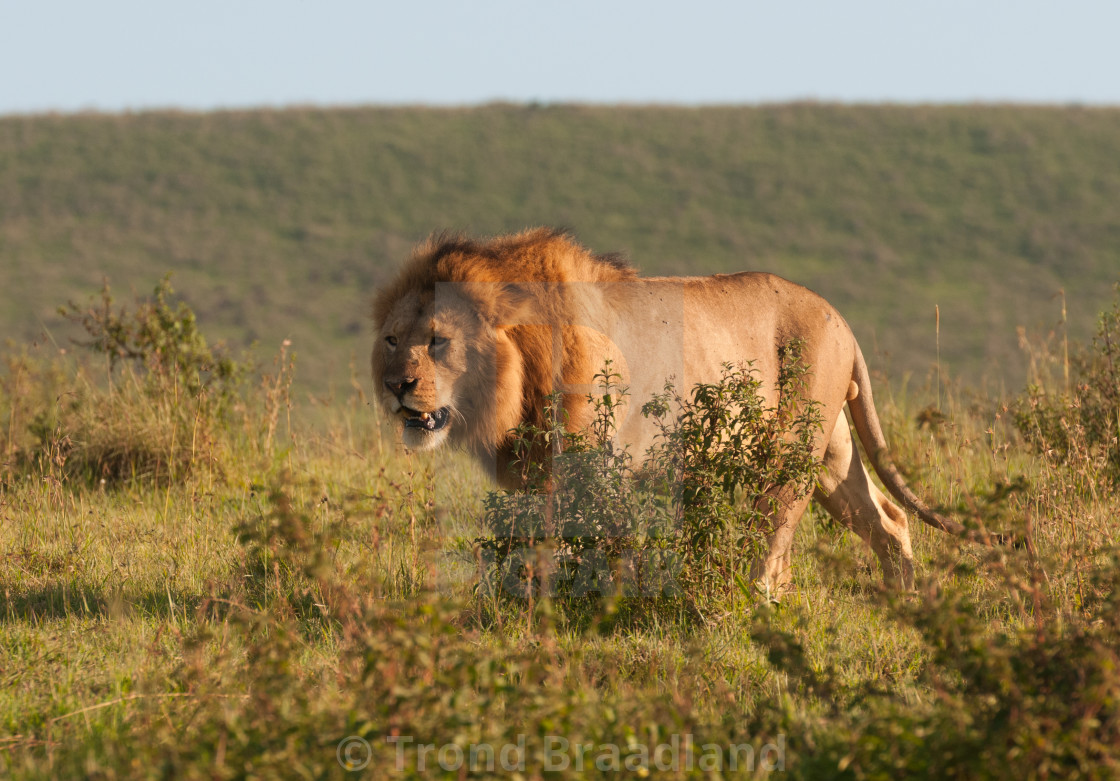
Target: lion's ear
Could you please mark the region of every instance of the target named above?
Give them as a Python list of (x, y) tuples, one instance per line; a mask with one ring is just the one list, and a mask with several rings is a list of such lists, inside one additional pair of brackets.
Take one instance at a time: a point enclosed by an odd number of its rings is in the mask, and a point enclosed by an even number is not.
[(527, 285), (516, 283), (500, 283), (493, 299), (493, 307), (491, 311), (492, 325), (504, 327), (528, 324), (538, 324), (541, 320), (541, 313), (537, 311), (536, 303), (537, 299)]

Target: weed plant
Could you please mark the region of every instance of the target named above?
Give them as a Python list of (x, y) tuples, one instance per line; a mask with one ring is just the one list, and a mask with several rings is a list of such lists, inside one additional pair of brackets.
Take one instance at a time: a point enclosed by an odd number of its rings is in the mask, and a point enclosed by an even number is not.
[[(1072, 383), (1063, 388), (1045, 385), (1037, 378), (1017, 400), (1014, 421), (1025, 439), (1042, 454), (1059, 462), (1073, 461), (1108, 480), (1113, 488), (1120, 487), (1120, 285), (1117, 285), (1117, 301), (1099, 317), (1097, 332), (1087, 349), (1078, 350), (1072, 357)], [(1049, 353), (1043, 352), (1044, 359), (1054, 360)]]

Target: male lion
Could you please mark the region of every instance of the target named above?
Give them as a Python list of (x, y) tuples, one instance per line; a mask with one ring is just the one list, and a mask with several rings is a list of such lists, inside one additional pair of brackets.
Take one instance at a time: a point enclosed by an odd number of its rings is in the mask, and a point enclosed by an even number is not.
[[(656, 431), (651, 421), (634, 412), (671, 378), (681, 391), (720, 379), (723, 364), (752, 361), (765, 400), (773, 406), (781, 344), (800, 338), (803, 358), (809, 369), (804, 393), (818, 404), (825, 422), (814, 451), (824, 462), (814, 496), (834, 518), (868, 542), (879, 558), (887, 585), (909, 589), (913, 583), (913, 559), (906, 515), (870, 481), (842, 414), (845, 403), (875, 471), (893, 496), (933, 527), (961, 536), (969, 536), (960, 525), (932, 512), (911, 492), (891, 463), (873, 401), (866, 363), (847, 323), (829, 303), (803, 287), (764, 272), (680, 278), (642, 278), (618, 257), (593, 255), (566, 235), (546, 228), (481, 241), (439, 236), (418, 247), (395, 279), (375, 298), (374, 319), (378, 338), (372, 353), (372, 372), (381, 402), (397, 421), (405, 447), (427, 450), (449, 441), (472, 452), (503, 486), (517, 487), (511, 468), (513, 429), (526, 422), (543, 428), (547, 395), (561, 391), (569, 431), (587, 426), (591, 411), (586, 398), (607, 358), (620, 368), (631, 402), (618, 429), (619, 440), (636, 455), (644, 454)], [(756, 570), (774, 594), (789, 582), (791, 538), (809, 497), (785, 503), (775, 521), (766, 558)]]

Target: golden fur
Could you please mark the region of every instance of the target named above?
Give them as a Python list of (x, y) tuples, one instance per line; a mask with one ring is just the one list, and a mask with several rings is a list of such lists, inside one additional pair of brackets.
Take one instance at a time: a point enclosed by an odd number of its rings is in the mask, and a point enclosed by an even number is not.
[[(440, 235), (417, 248), (394, 281), (378, 293), (373, 309), (377, 339), (372, 356), (372, 372), (381, 403), (400, 423), (403, 444), (414, 449), (434, 448), (448, 441), (471, 451), (505, 486), (517, 483), (508, 468), (513, 429), (525, 421), (541, 427), (545, 396), (561, 390), (571, 431), (588, 423), (587, 394), (608, 357), (621, 369), (635, 410), (670, 378), (681, 389), (718, 379), (723, 363), (751, 361), (772, 401), (777, 378), (779, 345), (795, 337), (803, 341), (803, 358), (811, 368), (806, 393), (819, 404), (826, 420), (816, 448), (825, 468), (814, 496), (834, 517), (864, 538), (876, 551), (888, 582), (907, 588), (912, 584), (913, 564), (906, 515), (875, 487), (854, 448), (842, 408), (846, 405), (874, 468), (894, 496), (928, 523), (951, 533), (964, 534), (960, 526), (930, 511), (906, 486), (886, 455), (886, 443), (875, 412), (866, 365), (849, 327), (836, 310), (814, 293), (773, 275), (751, 273), (685, 278), (643, 278), (616, 256), (593, 255), (562, 232), (540, 229), (481, 241)], [(789, 503), (776, 520), (769, 554), (757, 573), (776, 591), (788, 582), (791, 538), (807, 499)], [(619, 426), (619, 438), (636, 454), (644, 453), (653, 436), (652, 425), (638, 414), (628, 414)]]

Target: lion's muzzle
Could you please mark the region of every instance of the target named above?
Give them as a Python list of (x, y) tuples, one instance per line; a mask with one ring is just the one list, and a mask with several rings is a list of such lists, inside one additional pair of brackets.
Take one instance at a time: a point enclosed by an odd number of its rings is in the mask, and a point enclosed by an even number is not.
[(416, 428), (431, 432), (439, 431), (446, 426), (450, 418), (450, 407), (444, 407), (431, 412), (421, 412), (402, 406), (401, 411), (406, 416), (404, 422), (405, 428)]

